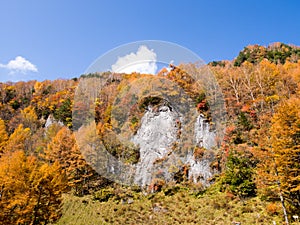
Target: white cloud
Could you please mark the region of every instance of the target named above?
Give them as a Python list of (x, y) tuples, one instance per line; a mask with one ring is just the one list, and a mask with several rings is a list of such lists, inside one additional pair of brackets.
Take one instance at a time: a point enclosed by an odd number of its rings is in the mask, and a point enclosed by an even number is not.
[(149, 74), (156, 74), (157, 68), (157, 66), (156, 61), (157, 57), (156, 53), (152, 50), (148, 49), (147, 46), (143, 45), (138, 48), (138, 49), (136, 53), (132, 52), (129, 54), (122, 57), (119, 57), (115, 64), (113, 64), (111, 68), (113, 72), (126, 73), (130, 73), (135, 72)]
[(0, 68), (4, 68), (8, 69), (11, 73), (20, 72), (26, 74), (24, 73), (31, 72), (38, 72), (38, 70), (36, 66), (29, 61), (25, 59), (25, 58), (21, 56), (17, 56), (15, 59), (11, 60), (6, 64), (0, 64)]

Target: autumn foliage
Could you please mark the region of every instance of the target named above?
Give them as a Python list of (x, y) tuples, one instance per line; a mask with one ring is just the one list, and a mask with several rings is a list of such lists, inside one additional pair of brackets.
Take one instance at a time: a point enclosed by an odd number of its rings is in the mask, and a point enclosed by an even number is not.
[(66, 186), (65, 177), (62, 173), (60, 166), (56, 163), (52, 165), (44, 164), (38, 161), (36, 157), (32, 156), (26, 156), (24, 152), (20, 150), (3, 155), (0, 159), (0, 184), (1, 182), (0, 192), (1, 196), (0, 200), (0, 220), (1, 224), (45, 224), (58, 219), (61, 215), (60, 209), (62, 202), (62, 198), (61, 196)]
[[(195, 85), (195, 79), (184, 70), (184, 66), (170, 65), (170, 69), (164, 69), (156, 76), (134, 73), (130, 75), (106, 73), (85, 75), (78, 79), (67, 80), (15, 82), (0, 83), (0, 224), (46, 224), (55, 221), (61, 217), (62, 193), (69, 193), (79, 196), (93, 193), (110, 183), (94, 171), (86, 162), (76, 142), (75, 133), (81, 121), (73, 121), (71, 109), (76, 108), (76, 113), (90, 110), (89, 116), (94, 115), (98, 134), (109, 152), (126, 163), (136, 163), (139, 159), (139, 150), (123, 145), (116, 140), (116, 134), (123, 132), (126, 138), (138, 131), (145, 108), (150, 104), (165, 104), (162, 97), (165, 93), (170, 97), (169, 101), (181, 101), (178, 97), (179, 89), (188, 94), (194, 102), (195, 109), (209, 118), (211, 113), (208, 98), (205, 92), (205, 83)], [(268, 210), (273, 214), (278, 213), (278, 206), (282, 196), (289, 216), (300, 213), (300, 63), (300, 51), (298, 47), (278, 43), (268, 47), (256, 46), (248, 46), (232, 61), (222, 61), (209, 63), (209, 68), (214, 74), (222, 90), (226, 106), (227, 119), (224, 140), (216, 150), (217, 160), (213, 163), (219, 174), (214, 180), (220, 191), (227, 192), (228, 196), (232, 196), (242, 200), (257, 196), (268, 202)], [(83, 90), (90, 92), (93, 99), (86, 101), (79, 101), (74, 106), (74, 93), (81, 79), (89, 79)], [(158, 191), (163, 189), (166, 181), (156, 180), (151, 185), (151, 190)], [(193, 148), (195, 158), (202, 158), (205, 152), (204, 148)], [(96, 81), (101, 75), (107, 80), (100, 93)], [(167, 91), (163, 88), (163, 82), (176, 84), (179, 88), (169, 87)], [(151, 87), (161, 95), (150, 96), (146, 93)], [(95, 100), (94, 109), (87, 109), (87, 102)], [(133, 88), (141, 81), (145, 81), (139, 90)], [(194, 64), (185, 65), (192, 68)]]

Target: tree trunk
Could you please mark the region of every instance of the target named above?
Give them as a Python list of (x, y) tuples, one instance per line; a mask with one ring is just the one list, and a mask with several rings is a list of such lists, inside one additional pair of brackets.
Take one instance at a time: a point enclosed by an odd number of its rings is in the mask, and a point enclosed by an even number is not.
[[(285, 222), (288, 225), (289, 225), (288, 217), (287, 215), (287, 211), (285, 205), (284, 199), (281, 189), (280, 181), (278, 179), (276, 182), (279, 189), (279, 195), (282, 206), (283, 214), (284, 214)], [(277, 178), (278, 176), (278, 172), (275, 164), (275, 171)]]

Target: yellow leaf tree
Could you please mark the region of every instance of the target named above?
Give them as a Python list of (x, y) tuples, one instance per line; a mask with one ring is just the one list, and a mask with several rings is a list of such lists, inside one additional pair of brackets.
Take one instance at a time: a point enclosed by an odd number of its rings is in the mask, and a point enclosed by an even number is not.
[(31, 133), (29, 128), (25, 128), (24, 129), (23, 124), (20, 124), (14, 131), (10, 136), (7, 142), (4, 152), (11, 152), (19, 150), (26, 151), (27, 149), (27, 144), (30, 138), (30, 133)]
[(259, 151), (257, 151), (256, 156), (260, 161), (257, 167), (257, 175), (256, 182), (261, 194), (271, 200), (280, 199), (286, 223), (288, 224), (288, 214), (295, 213), (300, 214), (300, 98), (292, 98), (285, 101), (280, 104), (272, 118), (272, 122), (269, 134), (269, 138), (265, 140), (265, 144), (261, 145)]
[(278, 109), (277, 113), (275, 113), (272, 121), (271, 134), (271, 144), (272, 150), (274, 154), (274, 160), (277, 170), (278, 178), (284, 197), (288, 201), (289, 205), (293, 211), (295, 210), (300, 214), (300, 98), (292, 98), (282, 104)]
[(49, 165), (47, 164), (43, 164), (33, 156), (26, 156), (23, 150), (5, 153), (0, 159), (0, 224), (33, 224), (45, 224), (56, 221), (61, 215), (62, 192), (64, 191), (66, 183), (65, 178), (62, 174), (58, 164)]
[(45, 154), (45, 158), (48, 162), (53, 163), (57, 162), (61, 167), (63, 171), (66, 175), (68, 180), (68, 184), (71, 189), (73, 189), (76, 195), (82, 195), (86, 190), (87, 186), (88, 178), (93, 175), (93, 171), (89, 165), (85, 161), (78, 147), (73, 133), (66, 127), (62, 127), (60, 130), (48, 145)]
[(6, 127), (4, 122), (1, 118), (0, 121), (0, 156), (5, 146), (8, 139), (8, 135), (6, 131)]
[(37, 128), (38, 122), (38, 118), (34, 109), (32, 106), (29, 106), (22, 110), (21, 109), (21, 114), (24, 126), (30, 128), (30, 130), (35, 131)]

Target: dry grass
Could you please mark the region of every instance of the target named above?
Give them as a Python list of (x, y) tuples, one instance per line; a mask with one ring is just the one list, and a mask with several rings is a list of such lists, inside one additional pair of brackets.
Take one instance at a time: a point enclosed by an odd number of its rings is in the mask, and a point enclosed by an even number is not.
[(92, 196), (78, 197), (70, 195), (64, 195), (64, 202), (63, 215), (56, 225), (69, 224), (78, 225), (115, 224), (145, 224), (149, 225), (153, 224), (204, 224), (225, 225), (233, 224), (234, 220), (244, 225), (263, 224), (273, 224), (272, 221), (276, 221), (279, 224), (283, 223), (279, 215), (270, 214), (267, 209), (267, 203), (262, 202), (258, 198), (254, 198), (242, 201), (224, 193), (205, 194), (198, 196), (193, 193), (189, 190), (180, 189), (174, 195), (166, 195), (163, 191), (155, 194), (144, 195), (140, 192), (131, 192), (127, 197), (123, 194), (123, 199), (110, 198), (107, 202), (101, 202), (94, 200)]

